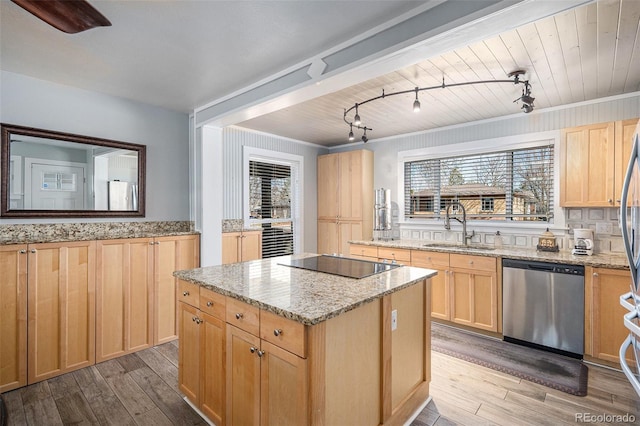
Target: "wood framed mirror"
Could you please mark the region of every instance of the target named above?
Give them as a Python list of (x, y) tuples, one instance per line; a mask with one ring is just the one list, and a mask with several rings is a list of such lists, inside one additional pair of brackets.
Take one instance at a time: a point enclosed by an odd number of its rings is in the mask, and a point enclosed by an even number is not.
[(145, 217), (145, 188), (146, 146), (137, 144), (1, 123), (0, 127), (1, 137), (1, 153), (0, 162), (1, 182), (0, 218)]

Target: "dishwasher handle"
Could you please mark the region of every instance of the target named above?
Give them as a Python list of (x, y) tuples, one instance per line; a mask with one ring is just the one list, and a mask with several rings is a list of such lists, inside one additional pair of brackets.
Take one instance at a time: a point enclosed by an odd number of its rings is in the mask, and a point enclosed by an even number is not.
[(571, 265), (546, 262), (509, 259), (503, 259), (503, 268), (523, 269), (526, 270), (539, 271), (551, 273), (566, 274), (582, 276), (584, 275), (584, 266), (580, 265)]

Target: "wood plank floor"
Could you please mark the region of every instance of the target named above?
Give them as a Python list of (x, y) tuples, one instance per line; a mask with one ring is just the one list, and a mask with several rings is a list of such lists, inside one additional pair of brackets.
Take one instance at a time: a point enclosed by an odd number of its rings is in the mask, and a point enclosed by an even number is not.
[[(3, 394), (9, 414), (9, 425), (27, 425), (42, 426), (68, 424), (117, 425), (205, 425), (204, 420), (184, 402), (177, 389), (177, 342), (171, 342)], [(574, 396), (432, 351), (432, 375), (431, 392), (433, 399), (414, 421), (413, 426), (450, 425), (552, 425), (577, 424), (576, 415), (583, 413), (594, 415), (634, 415), (635, 420), (625, 424), (640, 424), (640, 400), (621, 372), (589, 365), (589, 394), (585, 397)], [(614, 424), (610, 422), (584, 422), (592, 424)]]

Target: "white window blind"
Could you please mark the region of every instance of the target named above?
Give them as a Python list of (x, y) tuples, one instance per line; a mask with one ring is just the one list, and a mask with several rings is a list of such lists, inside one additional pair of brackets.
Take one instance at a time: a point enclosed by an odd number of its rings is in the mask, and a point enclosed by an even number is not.
[(471, 155), (404, 162), (405, 218), (438, 218), (443, 216), (448, 205), (457, 202), (463, 205), (470, 219), (526, 221), (543, 221), (548, 222), (553, 215), (554, 149), (553, 145), (497, 152), (478, 155)]
[(294, 248), (292, 209), (292, 179), (291, 166), (267, 162), (250, 160), (249, 165), (249, 214), (251, 227), (261, 228), (263, 232), (262, 245), (263, 258), (293, 254)]

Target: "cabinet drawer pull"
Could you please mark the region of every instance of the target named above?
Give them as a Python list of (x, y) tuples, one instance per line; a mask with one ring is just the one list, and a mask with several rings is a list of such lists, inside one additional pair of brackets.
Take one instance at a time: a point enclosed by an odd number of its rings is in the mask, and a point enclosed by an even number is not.
[(203, 321), (201, 319), (196, 316), (197, 317), (193, 317), (192, 320), (194, 322), (197, 324), (199, 324)]
[(469, 262), (470, 265), (473, 265), (474, 262), (471, 260)]
[(243, 314), (241, 313), (236, 313), (235, 315), (236, 319), (240, 320), (241, 319), (243, 318)]
[(274, 329), (274, 335), (277, 337), (283, 334), (283, 330), (281, 329)]
[(211, 301), (207, 301), (206, 306), (208, 307), (212, 307), (214, 303)]
[(186, 297), (190, 295), (189, 291), (184, 291), (183, 294), (184, 297)]

